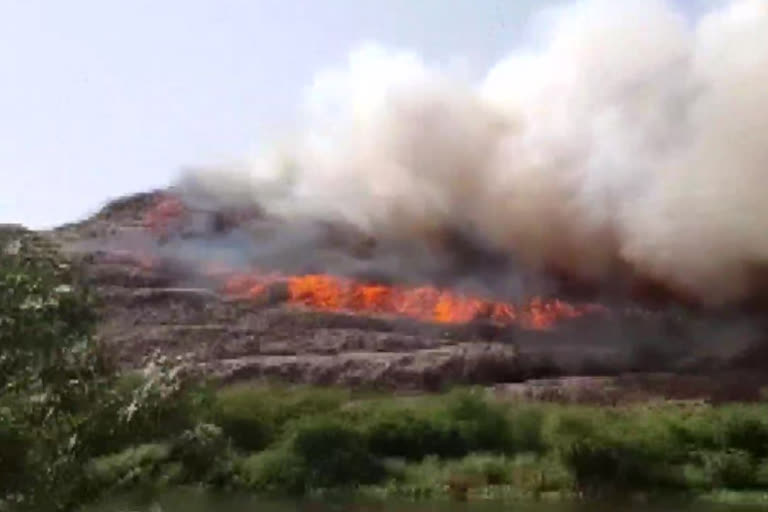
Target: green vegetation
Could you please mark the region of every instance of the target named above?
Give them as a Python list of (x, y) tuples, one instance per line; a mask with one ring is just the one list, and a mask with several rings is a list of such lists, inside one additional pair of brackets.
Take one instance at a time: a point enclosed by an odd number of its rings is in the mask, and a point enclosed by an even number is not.
[(358, 395), (348, 390), (244, 385), (214, 390), (180, 362), (154, 356), (142, 375), (121, 376), (92, 335), (92, 300), (72, 269), (53, 259), (28, 257), (21, 246), (0, 255), (0, 509), (29, 507), (41, 510), (67, 509), (121, 492), (151, 496), (170, 488), (193, 485), (221, 491), (288, 496), (335, 492), (381, 498), (434, 499), (571, 499), (665, 495), (735, 501), (735, 496), (765, 496), (768, 489), (768, 404), (713, 407), (700, 404), (656, 404), (614, 408), (502, 402), (487, 397), (482, 390), (457, 390), (446, 394), (409, 397)]
[[(99, 496), (101, 490), (83, 469), (94, 459), (125, 448), (166, 438), (168, 432), (174, 433), (173, 455), (181, 460), (197, 421), (196, 415), (203, 405), (199, 398), (197, 379), (181, 370), (181, 366), (158, 357), (149, 364), (145, 377), (123, 379), (109, 359), (107, 352), (91, 335), (96, 321), (93, 298), (81, 281), (76, 270), (45, 246), (45, 241), (21, 230), (0, 232), (0, 508), (51, 510), (66, 509)], [(131, 460), (144, 460), (158, 451)], [(194, 439), (195, 450), (201, 444)]]
[(760, 439), (768, 430), (768, 406), (761, 404), (721, 406), (661, 404), (615, 408), (516, 403), (505, 404), (488, 398), (482, 390), (457, 390), (447, 394), (412, 397), (373, 396), (357, 397), (349, 391), (300, 387), (240, 386), (217, 391), (195, 414), (199, 430), (187, 440), (186, 451), (179, 449), (179, 431), (168, 431), (162, 442), (126, 447), (118, 453), (94, 459), (88, 476), (100, 490), (154, 492), (158, 489), (193, 483), (216, 489), (277, 497), (337, 493), (385, 499), (498, 499), (515, 500), (626, 499), (633, 496), (720, 499), (733, 501), (735, 496), (764, 497), (768, 486), (768, 459)]

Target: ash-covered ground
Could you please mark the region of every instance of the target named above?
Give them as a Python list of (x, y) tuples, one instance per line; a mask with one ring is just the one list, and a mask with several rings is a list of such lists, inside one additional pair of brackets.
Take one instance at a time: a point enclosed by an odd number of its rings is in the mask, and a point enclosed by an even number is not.
[(528, 330), (515, 325), (499, 326), (480, 320), (459, 325), (430, 323), (389, 315), (318, 311), (283, 301), (279, 286), (259, 299), (236, 299), (219, 294), (214, 287), (189, 273), (189, 260), (154, 251), (146, 239), (145, 213), (160, 199), (161, 193), (147, 193), (112, 202), (90, 219), (43, 234), (71, 256), (83, 262), (86, 276), (101, 298), (102, 318), (98, 335), (110, 345), (124, 368), (139, 368), (147, 356), (158, 350), (170, 356), (188, 355), (208, 372), (226, 381), (261, 379), (328, 385), (346, 385), (406, 391), (435, 390), (458, 384), (485, 384), (506, 395), (552, 400), (614, 402), (654, 397), (725, 400), (759, 398), (761, 385), (768, 384), (768, 358), (761, 348), (766, 331), (760, 312), (699, 310), (667, 303), (653, 306), (627, 301), (607, 304), (607, 313), (562, 320), (549, 330)]

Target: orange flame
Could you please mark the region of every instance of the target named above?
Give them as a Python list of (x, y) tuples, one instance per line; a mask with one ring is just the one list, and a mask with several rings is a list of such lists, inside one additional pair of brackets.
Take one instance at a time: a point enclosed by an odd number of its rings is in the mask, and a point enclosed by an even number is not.
[(186, 212), (186, 208), (183, 202), (174, 196), (164, 195), (155, 204), (155, 205), (146, 212), (143, 223), (146, 228), (156, 235), (162, 235), (168, 233), (173, 225), (180, 222)]
[[(224, 282), (220, 292), (230, 297), (259, 299), (268, 293), (270, 285), (281, 283), (288, 286), (288, 302), (326, 311), (342, 311), (373, 314), (394, 314), (429, 322), (455, 324), (484, 319), (501, 326), (515, 324), (528, 329), (549, 329), (559, 321), (588, 314), (607, 311), (604, 307), (592, 304), (574, 305), (556, 299), (550, 300), (535, 298), (523, 306), (471, 296), (430, 286), (408, 287), (364, 283), (325, 274), (315, 274), (288, 276), (276, 273), (264, 273), (258, 272), (234, 273), (212, 261), (206, 273), (211, 277)], [(175, 224), (182, 221), (187, 211), (185, 205), (177, 198), (169, 195), (162, 197), (146, 214), (144, 225), (157, 236), (167, 234)]]
[(469, 322), (478, 319), (485, 319), (498, 325), (516, 325), (531, 329), (549, 329), (559, 321), (605, 310), (601, 306), (589, 304), (576, 306), (556, 299), (546, 300), (535, 298), (523, 306), (465, 295), (457, 292), (426, 286), (412, 288), (377, 284), (369, 284), (325, 274), (313, 274), (297, 276), (283, 276), (274, 273), (268, 274), (251, 273), (247, 274), (236, 274), (227, 279), (221, 291), (228, 296), (257, 299), (264, 296), (271, 284), (282, 283), (287, 285), (288, 302), (326, 311), (349, 312), (375, 314), (394, 314), (430, 322), (454, 324)]

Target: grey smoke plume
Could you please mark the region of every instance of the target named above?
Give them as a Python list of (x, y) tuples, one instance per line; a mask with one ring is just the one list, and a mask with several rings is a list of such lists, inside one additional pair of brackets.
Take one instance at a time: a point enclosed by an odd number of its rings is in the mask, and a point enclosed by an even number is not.
[(480, 84), (472, 84), (430, 65), (412, 53), (368, 44), (351, 54), (345, 66), (319, 74), (307, 92), (305, 129), (293, 140), (260, 156), (242, 168), (186, 173), (179, 188), (189, 194), (201, 191), (230, 206), (257, 204), (269, 212), (283, 217), (349, 222), (366, 233), (406, 243), (432, 237), (448, 228), (468, 233), (487, 247), (512, 255), (532, 268), (556, 267), (585, 278), (604, 278), (623, 267), (715, 304), (739, 299), (752, 292), (751, 272), (768, 264), (768, 0), (743, 0), (724, 4), (692, 23), (663, 1), (636, 0), (621, 2), (598, 0), (574, 4), (547, 17), (538, 34), (543, 43), (535, 49), (516, 51), (494, 66)]

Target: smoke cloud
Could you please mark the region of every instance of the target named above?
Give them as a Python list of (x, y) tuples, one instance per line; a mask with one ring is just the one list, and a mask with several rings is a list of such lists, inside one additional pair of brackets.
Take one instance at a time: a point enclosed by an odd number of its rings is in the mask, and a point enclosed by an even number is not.
[(618, 1), (598, 0), (578, 3), (548, 14), (536, 31), (538, 45), (513, 52), (491, 69), (480, 83), (471, 83), (406, 51), (368, 44), (351, 53), (344, 66), (320, 73), (308, 89), (302, 110), (306, 121), (298, 135), (239, 168), (187, 172), (177, 187), (189, 197), (206, 197), (229, 206), (257, 205), (271, 214), (285, 218), (347, 223), (366, 234), (404, 246), (439, 239), (446, 231), (463, 233), (491, 251), (507, 254), (530, 269), (555, 268), (584, 279), (603, 279), (627, 270), (714, 304), (740, 299), (755, 291), (751, 274), (768, 264), (768, 1), (746, 0), (723, 4), (693, 22), (661, 0)]

